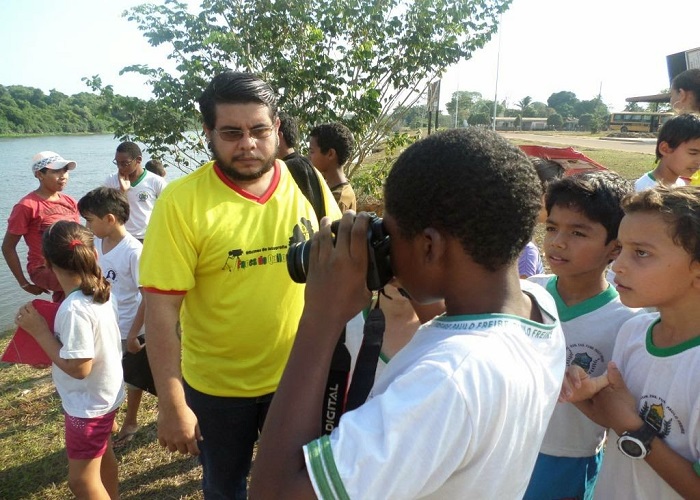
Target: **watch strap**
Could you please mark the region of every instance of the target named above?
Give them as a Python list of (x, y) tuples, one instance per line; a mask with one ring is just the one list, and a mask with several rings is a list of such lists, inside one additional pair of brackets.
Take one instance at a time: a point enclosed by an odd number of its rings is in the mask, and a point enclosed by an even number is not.
[(638, 439), (645, 444), (646, 447), (648, 448), (653, 438), (658, 436), (657, 430), (652, 427), (648, 422), (644, 421), (642, 427), (634, 431), (623, 432), (622, 436), (623, 435), (634, 437)]

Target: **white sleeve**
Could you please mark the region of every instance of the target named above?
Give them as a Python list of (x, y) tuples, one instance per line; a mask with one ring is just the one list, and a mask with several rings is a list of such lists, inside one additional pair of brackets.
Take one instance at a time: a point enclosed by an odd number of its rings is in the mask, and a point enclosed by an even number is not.
[(119, 189), (120, 187), (117, 178), (114, 174), (110, 174), (105, 180), (103, 184), (105, 186), (110, 188)]
[(344, 494), (352, 498), (413, 498), (426, 495), (440, 487), (464, 461), (472, 434), (473, 426), (465, 402), (465, 395), (446, 374), (434, 366), (423, 364), (396, 379), (383, 393), (373, 398), (356, 410), (342, 416), (339, 427), (330, 435), (310, 443), (303, 448), (309, 475), (319, 498), (340, 497)]
[(59, 336), (62, 346), (58, 355), (64, 359), (92, 359), (95, 355), (95, 325), (93, 319), (83, 307), (73, 302), (64, 314), (57, 315), (56, 320), (55, 329)]

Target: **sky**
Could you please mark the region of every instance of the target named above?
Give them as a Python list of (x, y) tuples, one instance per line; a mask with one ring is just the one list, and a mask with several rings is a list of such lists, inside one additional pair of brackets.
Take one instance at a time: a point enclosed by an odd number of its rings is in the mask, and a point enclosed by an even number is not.
[[(441, 109), (456, 90), (480, 92), (485, 99), (506, 100), (509, 108), (528, 95), (535, 101), (545, 102), (552, 93), (571, 90), (581, 100), (593, 100), (601, 91), (603, 100), (615, 112), (624, 109), (626, 97), (654, 94), (669, 87), (666, 55), (700, 47), (697, 0), (679, 0), (654, 5), (636, 0), (514, 0), (509, 10), (502, 16), (499, 31), (486, 46), (474, 53), (472, 58), (448, 69), (441, 82)], [(147, 1), (129, 0), (0, 0), (0, 86), (19, 85), (39, 88), (46, 93), (53, 89), (69, 95), (89, 90), (81, 78), (98, 75), (119, 94), (150, 98), (150, 90), (139, 75), (119, 75), (119, 69), (132, 64), (145, 64), (172, 70), (174, 66), (167, 59), (168, 49), (151, 47), (133, 22), (122, 17), (122, 11)], [(188, 0), (189, 5), (198, 6), (199, 0)]]

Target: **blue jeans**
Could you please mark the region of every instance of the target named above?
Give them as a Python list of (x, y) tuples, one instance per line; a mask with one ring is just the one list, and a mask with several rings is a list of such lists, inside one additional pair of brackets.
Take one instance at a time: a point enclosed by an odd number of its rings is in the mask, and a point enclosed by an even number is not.
[(261, 430), (272, 399), (273, 393), (254, 398), (221, 397), (208, 395), (195, 390), (183, 381), (187, 403), (197, 417), (203, 440), (198, 443), (201, 453), (199, 457), (203, 468), (203, 479), (202, 484), (205, 500), (235, 499), (245, 500), (247, 496), (247, 477), (250, 470), (254, 446)]

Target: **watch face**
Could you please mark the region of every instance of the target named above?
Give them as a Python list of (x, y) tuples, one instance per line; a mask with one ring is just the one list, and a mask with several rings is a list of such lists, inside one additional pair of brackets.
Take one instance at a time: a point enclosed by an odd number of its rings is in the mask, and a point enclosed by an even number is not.
[(622, 436), (618, 441), (618, 447), (622, 453), (629, 457), (634, 459), (643, 458), (648, 452), (641, 441), (633, 437), (627, 436)]

